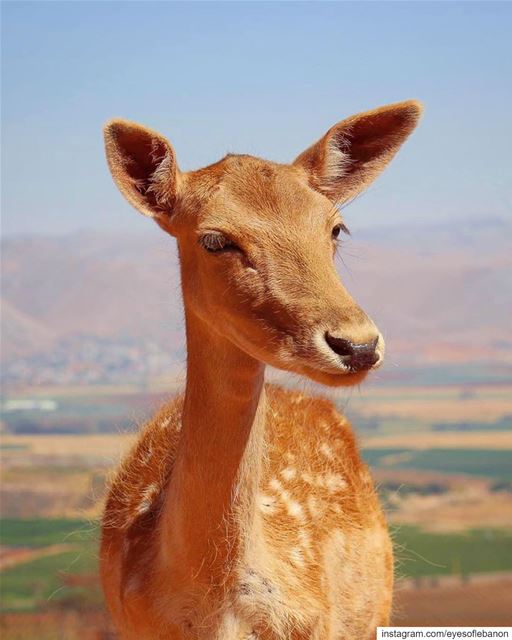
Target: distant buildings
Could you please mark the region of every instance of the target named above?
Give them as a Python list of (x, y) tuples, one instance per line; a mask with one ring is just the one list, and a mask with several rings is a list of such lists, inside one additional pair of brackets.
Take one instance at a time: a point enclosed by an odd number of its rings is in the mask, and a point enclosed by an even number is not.
[(3, 413), (10, 413), (20, 411), (56, 411), (58, 408), (58, 404), (55, 400), (49, 399), (33, 399), (28, 398), (24, 399), (15, 399), (7, 400), (1, 404), (1, 409)]
[(142, 383), (149, 378), (169, 373), (177, 361), (183, 360), (183, 353), (173, 353), (169, 351), (163, 351), (159, 345), (149, 340), (141, 341), (126, 338), (115, 341), (110, 339), (87, 336), (81, 336), (60, 342), (53, 350), (3, 363), (0, 380), (4, 386), (32, 386), (82, 384)]

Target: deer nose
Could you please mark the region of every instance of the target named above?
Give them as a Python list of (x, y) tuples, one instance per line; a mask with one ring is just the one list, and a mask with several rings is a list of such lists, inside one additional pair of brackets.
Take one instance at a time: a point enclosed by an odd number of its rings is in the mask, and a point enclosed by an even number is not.
[(332, 350), (343, 358), (343, 362), (349, 367), (351, 371), (360, 371), (366, 369), (370, 369), (379, 359), (379, 355), (376, 350), (379, 338), (378, 337), (364, 344), (357, 344), (345, 339), (332, 336), (326, 332), (325, 337), (327, 343)]

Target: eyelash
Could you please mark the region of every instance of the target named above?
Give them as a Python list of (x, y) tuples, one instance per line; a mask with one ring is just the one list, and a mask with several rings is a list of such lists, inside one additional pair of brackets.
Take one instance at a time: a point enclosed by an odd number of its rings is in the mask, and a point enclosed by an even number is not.
[[(239, 250), (236, 244), (235, 244), (225, 236), (218, 232), (211, 232), (203, 235), (199, 240), (200, 243), (203, 248), (210, 253), (220, 253), (229, 250)], [(350, 231), (344, 223), (339, 223), (333, 227), (332, 234), (333, 241), (337, 241), (341, 232), (347, 235), (350, 235)]]
[(347, 226), (343, 223), (339, 223), (333, 227), (332, 233), (332, 237), (334, 241), (338, 240), (340, 233), (342, 232), (345, 234), (350, 236), (350, 232)]
[(204, 249), (210, 253), (219, 253), (226, 250), (239, 248), (231, 241), (227, 237), (220, 233), (216, 232), (210, 232), (212, 233), (207, 233), (202, 236), (199, 241), (201, 245)]

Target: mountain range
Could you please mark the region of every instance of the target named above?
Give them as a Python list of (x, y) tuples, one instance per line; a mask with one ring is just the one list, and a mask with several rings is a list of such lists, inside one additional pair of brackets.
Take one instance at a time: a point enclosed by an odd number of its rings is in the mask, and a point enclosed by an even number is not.
[[(59, 361), (71, 377), (80, 377), (90, 364), (87, 353), (94, 353), (93, 365), (97, 370), (93, 380), (103, 380), (102, 363), (105, 359), (113, 365), (114, 377), (123, 375), (137, 361), (148, 359), (164, 370), (175, 362), (182, 364), (184, 338), (177, 253), (174, 240), (155, 230), (143, 234), (79, 232), (66, 236), (27, 236), (9, 237), (2, 239), (2, 361), (5, 382), (24, 382), (40, 367), (59, 372)], [(481, 361), (512, 364), (512, 338), (510, 330), (512, 303), (512, 220), (491, 218), (421, 225), (407, 224), (360, 229), (342, 244), (337, 266), (344, 284), (383, 331), (387, 344), (388, 361), (393, 364), (472, 363)], [(142, 370), (152, 371), (150, 364)]]

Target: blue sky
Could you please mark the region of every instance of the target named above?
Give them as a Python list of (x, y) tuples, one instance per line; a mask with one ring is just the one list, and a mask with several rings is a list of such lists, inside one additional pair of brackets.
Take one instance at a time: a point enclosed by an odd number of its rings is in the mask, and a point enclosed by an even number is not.
[(423, 101), (427, 110), (419, 129), (378, 182), (345, 212), (352, 227), (512, 214), (511, 177), (511, 59), (512, 4), (489, 2), (309, 2), (201, 3), (197, 2), (3, 2), (2, 173), (3, 233), (67, 233), (78, 229), (139, 230), (151, 224), (125, 205), (107, 173), (100, 130), (104, 121), (116, 115), (139, 121), (165, 133), (174, 145), (183, 170), (211, 163), (229, 151), (247, 153), (288, 162), (333, 124), (349, 114), (412, 97)]

